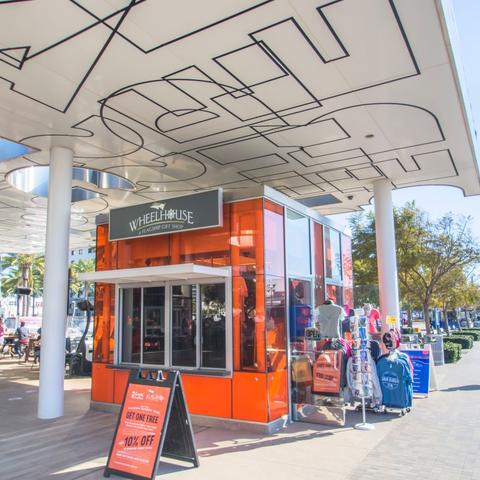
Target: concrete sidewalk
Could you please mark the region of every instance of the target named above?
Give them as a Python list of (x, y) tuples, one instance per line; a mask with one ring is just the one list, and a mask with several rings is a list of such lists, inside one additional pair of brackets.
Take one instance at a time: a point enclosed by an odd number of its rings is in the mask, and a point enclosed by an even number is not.
[[(377, 427), (373, 432), (355, 431), (352, 426), (360, 420), (358, 413), (348, 412), (348, 426), (336, 429), (299, 423), (293, 424), (280, 433), (269, 436), (207, 428), (195, 428), (196, 439), (201, 465), (199, 469), (161, 462), (158, 478), (233, 480), (254, 477), (258, 479), (292, 480), (298, 478), (326, 478), (330, 480), (435, 478), (452, 480), (480, 478), (477, 451), (480, 434), (480, 411), (476, 405), (480, 402), (480, 380), (478, 370), (480, 363), (480, 346), (476, 345), (458, 364), (438, 368), (441, 391), (432, 394), (429, 399), (416, 399), (412, 413), (402, 418), (395, 415), (373, 414), (367, 419)], [(89, 390), (88, 379), (66, 379), (66, 415), (61, 420), (41, 421), (35, 418), (37, 395), (36, 372), (8, 360), (0, 360), (0, 479), (5, 480), (25, 478), (42, 479), (103, 479), (103, 469), (111, 442), (116, 415), (88, 410)]]

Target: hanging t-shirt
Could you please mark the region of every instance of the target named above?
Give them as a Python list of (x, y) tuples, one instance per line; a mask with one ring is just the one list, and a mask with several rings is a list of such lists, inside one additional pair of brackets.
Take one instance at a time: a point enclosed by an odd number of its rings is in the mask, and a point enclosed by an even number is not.
[(387, 356), (382, 356), (377, 363), (377, 372), (382, 392), (383, 400), (383, 404), (388, 407), (397, 408), (404, 408), (411, 407), (413, 394), (413, 381), (412, 374), (408, 365), (404, 358), (394, 353)]
[(335, 304), (324, 304), (317, 307), (316, 312), (320, 330), (320, 336), (323, 338), (337, 338), (341, 336), (340, 331), (341, 321), (344, 315), (343, 308)]

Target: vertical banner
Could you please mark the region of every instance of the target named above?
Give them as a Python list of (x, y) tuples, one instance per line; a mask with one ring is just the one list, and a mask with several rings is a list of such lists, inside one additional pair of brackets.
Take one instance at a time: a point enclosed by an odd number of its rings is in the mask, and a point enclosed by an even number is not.
[(128, 478), (137, 479), (151, 479), (155, 478), (157, 466), (160, 456), (168, 457), (192, 462), (197, 467), (198, 461), (191, 424), (183, 393), (179, 372), (169, 372), (166, 380), (160, 371), (147, 371), (143, 377), (142, 372), (138, 371), (132, 374), (125, 394), (106, 468), (103, 476), (108, 477), (112, 473)]

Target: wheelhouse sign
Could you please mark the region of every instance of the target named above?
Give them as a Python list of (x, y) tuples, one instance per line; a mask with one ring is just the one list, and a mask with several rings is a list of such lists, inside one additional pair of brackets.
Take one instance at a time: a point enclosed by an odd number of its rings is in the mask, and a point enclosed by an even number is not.
[(160, 201), (111, 210), (109, 222), (109, 240), (118, 240), (165, 234), (181, 231), (209, 228), (223, 225), (223, 211), (222, 190), (218, 189), (179, 197), (165, 199)]

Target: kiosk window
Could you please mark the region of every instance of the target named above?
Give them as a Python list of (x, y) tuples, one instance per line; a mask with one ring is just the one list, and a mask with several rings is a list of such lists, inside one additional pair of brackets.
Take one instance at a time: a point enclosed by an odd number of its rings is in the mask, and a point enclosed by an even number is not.
[(145, 288), (143, 292), (143, 363), (154, 365), (165, 365), (165, 287), (152, 287), (150, 288)]
[(124, 362), (133, 363), (141, 363), (141, 288), (123, 289), (122, 308), (122, 328), (123, 332), (122, 341), (122, 358)]
[(202, 337), (201, 360), (201, 366), (205, 368), (218, 368), (222, 369), (226, 368), (226, 345), (225, 341), (226, 337), (225, 284), (208, 284), (200, 286), (201, 298), (201, 319)]
[(225, 370), (229, 367), (227, 352), (227, 332), (230, 328), (231, 316), (227, 315), (226, 306), (226, 283), (198, 283), (167, 286), (136, 287), (128, 288), (122, 287), (120, 291), (121, 307), (121, 338), (119, 355), (120, 363), (193, 369), (214, 369)]
[(196, 312), (196, 297), (197, 285), (181, 285), (172, 287), (172, 365), (177, 366), (196, 367), (196, 342), (197, 325)]

